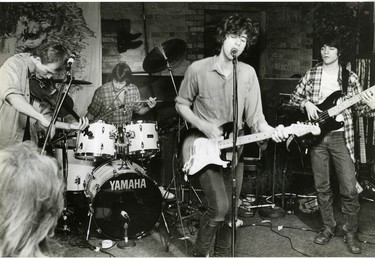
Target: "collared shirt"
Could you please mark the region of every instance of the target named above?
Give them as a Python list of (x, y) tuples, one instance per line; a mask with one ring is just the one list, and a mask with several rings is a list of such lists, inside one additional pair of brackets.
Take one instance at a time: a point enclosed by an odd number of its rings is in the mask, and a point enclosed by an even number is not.
[[(176, 98), (176, 103), (192, 106), (193, 111), (199, 118), (210, 122), (218, 126), (222, 125), (233, 120), (233, 73), (226, 77), (221, 73), (216, 61), (218, 57), (214, 56), (194, 62), (187, 70)], [(244, 120), (249, 127), (253, 127), (255, 131), (259, 131), (259, 125), (262, 123), (267, 123), (263, 114), (262, 106), (259, 83), (254, 69), (249, 65), (242, 62), (238, 62), (237, 67), (238, 101), (238, 128), (242, 129)]]
[[(141, 100), (140, 94), (138, 88), (133, 84), (125, 85), (123, 98), (121, 98), (121, 90), (115, 90), (112, 82), (108, 82), (98, 88), (95, 92), (91, 103), (88, 107), (88, 113), (94, 116), (95, 120), (99, 119), (104, 121), (104, 122), (118, 126), (123, 126), (127, 123), (131, 122), (132, 118), (133, 112), (137, 112), (141, 109), (142, 105), (141, 103), (133, 103)], [(122, 104), (125, 107), (121, 108)]]
[[(11, 144), (22, 142), (26, 124), (27, 116), (19, 112), (8, 103), (6, 99), (9, 94), (18, 94), (23, 96), (30, 103), (30, 92), (28, 76), (28, 64), (30, 61), (30, 54), (26, 53), (20, 53), (22, 54), (17, 54), (7, 59), (0, 69), (0, 80), (1, 84), (0, 89), (0, 148), (4, 147)], [(37, 138), (36, 119), (30, 119), (31, 140), (37, 143)], [(34, 102), (34, 106), (38, 111), (39, 102)]]
[[(305, 107), (307, 100), (316, 105), (319, 104), (320, 99), (319, 99), (321, 87), (321, 83), (322, 73), (323, 69), (322, 64), (318, 64), (318, 65), (314, 67), (307, 71), (305, 75), (302, 77), (291, 96), (290, 103), (293, 106), (300, 109), (304, 113), (306, 112)], [(352, 109), (348, 108), (343, 111), (344, 121), (345, 142), (351, 158), (355, 163), (354, 146), (354, 129), (352, 113)], [(362, 91), (361, 85), (359, 83), (358, 78), (356, 74), (350, 71), (348, 81), (347, 94), (343, 97), (339, 98), (337, 102), (339, 104), (348, 99), (349, 99), (358, 94)], [(368, 107), (357, 103), (355, 106), (356, 111), (360, 113), (368, 112)], [(340, 67), (338, 75), (338, 81), (342, 91), (342, 87), (341, 66)]]

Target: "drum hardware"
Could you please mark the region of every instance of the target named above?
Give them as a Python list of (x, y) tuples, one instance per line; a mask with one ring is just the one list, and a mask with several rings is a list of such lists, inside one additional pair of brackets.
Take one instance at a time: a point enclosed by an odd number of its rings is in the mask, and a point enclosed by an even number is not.
[[(151, 73), (161, 72), (163, 70), (168, 69), (172, 83), (177, 97), (178, 94), (177, 88), (174, 79), (172, 69), (171, 62), (175, 62), (183, 56), (186, 50), (186, 43), (182, 40), (177, 39), (173, 39), (165, 42), (156, 46), (146, 57), (143, 63), (143, 67), (146, 72)], [(176, 190), (176, 204), (177, 212), (173, 213), (176, 221), (178, 219), (183, 226), (183, 220), (194, 216), (182, 216), (183, 210), (181, 210), (180, 203), (182, 204), (185, 200), (184, 199), (184, 187), (180, 180), (177, 180), (178, 178), (175, 167), (172, 169), (173, 173), (173, 177), (166, 190), (169, 191), (173, 183)], [(189, 185), (188, 185), (190, 196), (190, 200), (188, 200), (188, 203), (193, 204), (191, 199), (192, 193), (197, 197), (201, 205), (202, 203), (196, 191), (189, 181)], [(181, 128), (181, 119), (179, 116), (178, 129), (178, 143), (180, 143), (181, 131), (185, 126), (188, 130), (188, 125), (186, 120)], [(193, 210), (191, 205), (187, 205), (187, 211), (188, 213)], [(196, 209), (191, 213), (195, 214), (200, 211), (200, 209)], [(184, 227), (181, 228), (184, 230)], [(176, 154), (177, 157), (177, 151)]]
[(93, 207), (92, 209), (92, 204), (89, 204), (89, 209), (88, 213), (89, 219), (88, 227), (86, 235), (86, 241), (90, 240), (89, 239), (89, 235), (91, 227), (92, 219), (94, 212)]

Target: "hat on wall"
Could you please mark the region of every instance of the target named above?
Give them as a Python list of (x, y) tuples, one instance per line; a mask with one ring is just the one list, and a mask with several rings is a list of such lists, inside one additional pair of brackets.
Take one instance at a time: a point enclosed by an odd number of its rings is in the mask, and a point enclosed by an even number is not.
[(117, 42), (118, 52), (121, 53), (125, 52), (129, 49), (135, 49), (142, 45), (143, 41), (142, 40), (132, 41), (138, 38), (142, 35), (142, 33), (138, 33), (132, 34), (130, 32), (123, 30), (125, 31), (122, 31), (118, 32), (117, 37)]

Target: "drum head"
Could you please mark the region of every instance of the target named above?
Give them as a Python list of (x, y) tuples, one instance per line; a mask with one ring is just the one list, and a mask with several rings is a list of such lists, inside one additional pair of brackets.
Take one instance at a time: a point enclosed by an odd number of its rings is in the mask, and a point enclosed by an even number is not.
[[(162, 197), (160, 191), (155, 182), (143, 174), (135, 172), (127, 172), (127, 173), (114, 176), (106, 181), (100, 188), (93, 201), (94, 215), (94, 221), (103, 234), (114, 240), (124, 240), (124, 223), (128, 223), (127, 235), (129, 239), (141, 238), (154, 228), (160, 218), (162, 206)], [(124, 211), (128, 214), (130, 220), (125, 220), (120, 214)]]

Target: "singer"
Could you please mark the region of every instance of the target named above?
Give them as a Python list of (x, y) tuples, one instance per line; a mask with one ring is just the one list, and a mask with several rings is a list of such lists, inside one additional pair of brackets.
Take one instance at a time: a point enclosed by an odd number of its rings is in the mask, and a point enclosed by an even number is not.
[[(248, 47), (256, 42), (258, 34), (258, 28), (250, 18), (244, 18), (237, 15), (232, 15), (222, 20), (217, 29), (216, 41), (217, 45), (217, 54), (194, 63), (187, 69), (176, 100), (176, 110), (184, 119), (203, 133), (209, 138), (216, 138), (221, 136), (220, 126), (227, 122), (231, 122), (233, 118), (233, 60), (242, 54)], [(217, 237), (214, 246), (214, 256), (230, 256), (231, 246), (231, 230), (229, 222), (231, 222), (231, 174), (229, 170), (215, 165), (209, 165), (197, 174), (203, 191), (207, 199), (208, 207), (207, 211), (200, 219), (198, 233), (194, 247), (188, 256), (207, 256), (216, 233)], [(253, 128), (255, 132), (273, 132), (272, 139), (277, 142), (284, 140), (287, 136), (280, 125), (276, 130), (267, 123), (263, 114), (259, 83), (254, 69), (249, 65), (239, 61), (237, 65), (238, 97), (238, 121), (239, 135), (243, 134), (243, 122), (246, 122), (248, 126)], [(241, 190), (244, 166), (241, 146), (238, 150), (239, 161), (236, 170), (237, 190), (236, 197), (236, 204)]]
[[(51, 121), (51, 108), (49, 104), (45, 102), (41, 102), (31, 96), (29, 84), (29, 78), (35, 75), (39, 79), (48, 79), (58, 72), (64, 69), (67, 64), (69, 54), (65, 47), (61, 45), (54, 45), (50, 46), (43, 46), (35, 50), (31, 53), (19, 53), (7, 59), (0, 69), (0, 79), (1, 83), (0, 92), (0, 148), (27, 140), (31, 140), (36, 144), (38, 141), (38, 132), (46, 130)], [(56, 122), (55, 127), (52, 128), (52, 133), (55, 128), (65, 129), (82, 130), (88, 125), (88, 118), (81, 118), (79, 122), (68, 124), (69, 123)]]

